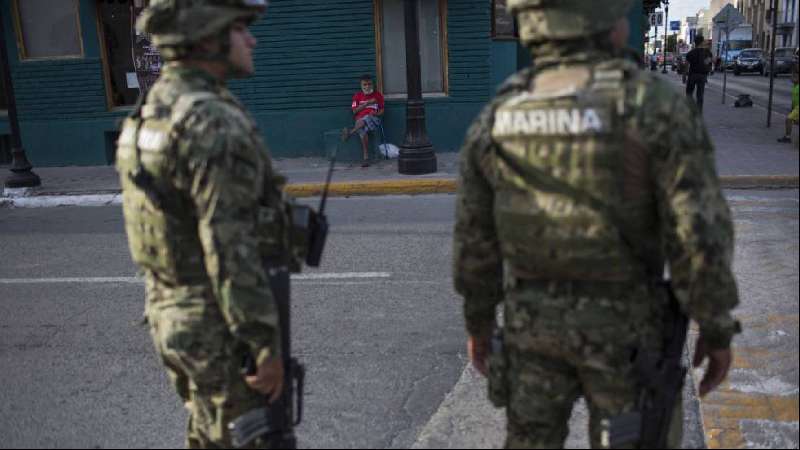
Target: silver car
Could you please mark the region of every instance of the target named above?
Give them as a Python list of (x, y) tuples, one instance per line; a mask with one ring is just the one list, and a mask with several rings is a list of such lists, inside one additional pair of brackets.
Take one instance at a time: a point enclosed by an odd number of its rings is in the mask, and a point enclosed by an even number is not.
[[(791, 74), (794, 65), (797, 61), (795, 57), (795, 49), (790, 47), (775, 48), (775, 70), (774, 72), (776, 76), (780, 74)], [(769, 73), (772, 71), (771, 64), (771, 59), (769, 56), (765, 56), (765, 66), (764, 75), (769, 77)]]

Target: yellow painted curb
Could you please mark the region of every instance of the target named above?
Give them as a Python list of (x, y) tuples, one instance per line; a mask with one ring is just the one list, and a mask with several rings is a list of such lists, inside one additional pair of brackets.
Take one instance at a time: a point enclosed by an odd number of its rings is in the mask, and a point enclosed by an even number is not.
[[(457, 181), (453, 179), (412, 179), (410, 180), (355, 181), (331, 183), (330, 195), (336, 197), (359, 196), (403, 195), (450, 194), (457, 192)], [(721, 176), (720, 180), (723, 188), (732, 189), (752, 189), (756, 188), (773, 189), (788, 189), (800, 187), (798, 176), (783, 176), (739, 175), (735, 176)], [(300, 183), (296, 184), (289, 184), (286, 188), (287, 193), (297, 198), (321, 196), (324, 188), (324, 183)]]
[[(379, 195), (413, 195), (436, 194), (450, 194), (456, 192), (456, 179), (415, 179), (412, 180), (362, 181), (331, 183), (329, 195), (337, 197)], [(324, 183), (307, 183), (303, 184), (289, 184), (285, 189), (288, 194), (298, 198), (320, 196), (324, 188)]]

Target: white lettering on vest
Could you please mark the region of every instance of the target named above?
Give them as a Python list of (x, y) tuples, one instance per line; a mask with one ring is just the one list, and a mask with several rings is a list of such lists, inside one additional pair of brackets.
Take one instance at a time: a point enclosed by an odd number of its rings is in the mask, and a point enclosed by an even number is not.
[(156, 131), (148, 128), (144, 128), (139, 131), (138, 147), (143, 150), (149, 150), (153, 151), (161, 149), (167, 141), (167, 133), (162, 131)]
[(588, 109), (584, 112), (583, 123), (583, 129), (589, 131), (587, 130), (592, 130), (596, 132), (602, 131), (603, 125), (597, 113), (594, 109)]
[(576, 136), (591, 133), (600, 133), (606, 131), (606, 125), (598, 112), (595, 108), (577, 109), (561, 108), (557, 109), (516, 110), (508, 111), (497, 111), (493, 133), (496, 137), (509, 136), (540, 135), (571, 135)]

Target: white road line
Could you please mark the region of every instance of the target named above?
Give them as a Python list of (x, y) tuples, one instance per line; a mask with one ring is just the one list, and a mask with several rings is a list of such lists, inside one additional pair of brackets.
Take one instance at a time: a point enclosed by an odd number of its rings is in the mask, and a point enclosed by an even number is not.
[[(144, 281), (137, 277), (66, 277), (62, 278), (0, 278), (0, 285), (25, 284), (53, 284), (58, 283), (99, 284), (139, 284)], [(333, 273), (301, 274), (293, 275), (292, 279), (297, 281), (349, 280), (360, 279), (387, 279), (392, 277), (391, 273), (385, 272), (354, 272), (350, 273)]]
[(344, 279), (382, 278), (391, 278), (391, 273), (385, 272), (352, 272), (350, 273), (329, 273), (307, 274), (301, 274), (293, 275), (291, 279), (298, 280), (321, 280)]

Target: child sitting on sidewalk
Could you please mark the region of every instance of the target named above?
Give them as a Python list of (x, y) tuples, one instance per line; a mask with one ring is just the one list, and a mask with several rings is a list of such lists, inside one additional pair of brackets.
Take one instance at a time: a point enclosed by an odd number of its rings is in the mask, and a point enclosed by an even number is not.
[(361, 92), (356, 93), (353, 97), (351, 108), (355, 118), (355, 125), (352, 129), (344, 128), (342, 132), (342, 141), (346, 140), (355, 133), (359, 134), (361, 141), (363, 153), (363, 158), (362, 167), (369, 167), (368, 142), (368, 133), (379, 128), (381, 124), (381, 117), (384, 112), (384, 96), (379, 92), (375, 91), (371, 75), (365, 75), (361, 77)]
[(800, 86), (799, 82), (800, 76), (797, 65), (795, 66), (792, 77), (793, 77), (792, 104), (792, 110), (787, 117), (785, 127), (785, 135), (778, 140), (778, 142), (785, 143), (791, 143), (792, 127), (797, 124), (800, 119), (800, 111), (799, 107), (800, 101)]

